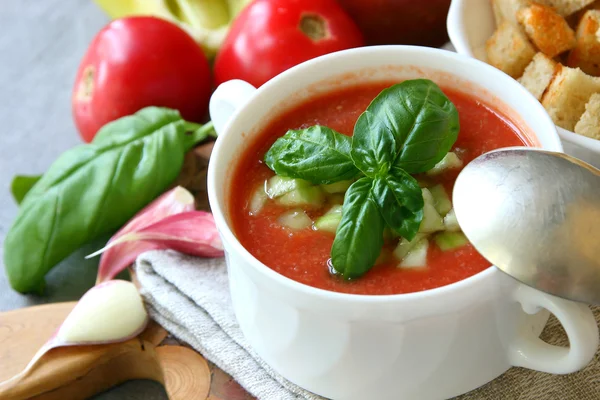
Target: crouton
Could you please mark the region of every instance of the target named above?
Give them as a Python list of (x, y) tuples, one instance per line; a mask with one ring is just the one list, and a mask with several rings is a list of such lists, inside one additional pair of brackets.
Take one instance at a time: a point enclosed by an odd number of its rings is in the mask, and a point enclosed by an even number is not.
[(557, 64), (555, 61), (549, 58), (542, 53), (537, 53), (525, 70), (523, 75), (518, 81), (530, 92), (535, 96), (537, 100), (541, 100), (542, 96), (549, 85), (554, 75)]
[(555, 75), (546, 91), (542, 97), (542, 103), (546, 110), (553, 120), (555, 124), (565, 129), (573, 131), (575, 125), (585, 111), (585, 106), (593, 93), (600, 92), (600, 79), (587, 75), (578, 68), (573, 69), (565, 66), (558, 65)]
[(531, 0), (492, 0), (492, 6), (497, 27), (504, 21), (508, 21), (514, 24), (518, 24), (516, 16), (518, 11), (522, 8), (529, 6), (531, 4)]
[(578, 26), (576, 34), (577, 45), (569, 54), (567, 61), (567, 65), (571, 67), (578, 67), (587, 74), (598, 76), (600, 75), (600, 41), (597, 35), (600, 27), (600, 10), (588, 10), (582, 18)]
[(600, 93), (595, 93), (590, 98), (585, 107), (585, 111), (575, 126), (574, 131), (575, 133), (595, 139), (600, 140)]
[(503, 71), (514, 78), (518, 78), (522, 75), (524, 70), (536, 53), (535, 49), (528, 40), (526, 36), (519, 27), (512, 24), (508, 21), (504, 21), (496, 30), (490, 39), (486, 43), (486, 52), (489, 63), (499, 69)]
[(537, 2), (553, 7), (561, 16), (566, 17), (571, 15), (584, 8), (588, 6), (594, 2), (594, 0), (542, 0)]
[(573, 48), (576, 44), (575, 34), (564, 18), (557, 13), (553, 8), (533, 2), (531, 5), (518, 11), (517, 18), (523, 27), (528, 36), (538, 49), (549, 57), (553, 58), (564, 52)]

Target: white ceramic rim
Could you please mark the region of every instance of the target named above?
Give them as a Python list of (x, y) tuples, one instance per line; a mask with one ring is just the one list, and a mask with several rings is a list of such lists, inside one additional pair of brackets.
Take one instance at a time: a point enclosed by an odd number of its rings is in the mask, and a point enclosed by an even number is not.
[[(211, 209), (223, 240), (233, 247), (258, 273), (263, 274), (268, 278), (276, 281), (287, 289), (294, 290), (308, 296), (324, 300), (376, 304), (387, 303), (391, 301), (400, 302), (406, 302), (440, 296), (456, 291), (485, 279), (500, 270), (493, 265), (480, 272), (465, 279), (443, 286), (422, 291), (399, 294), (383, 295), (370, 295), (335, 292), (310, 286), (296, 281), (281, 274), (270, 268), (257, 259), (240, 243), (226, 220), (216, 193), (216, 178), (215, 155), (219, 154), (224, 141), (216, 140), (208, 170), (208, 193)], [(350, 49), (319, 57), (293, 67), (280, 74), (264, 84), (259, 90), (270, 90), (298, 74), (309, 64), (314, 67), (319, 66), (325, 68), (330, 59), (348, 54), (359, 53), (367, 58), (371, 52), (383, 52), (400, 49), (432, 53), (434, 57), (451, 58), (457, 62), (475, 64), (491, 77), (495, 75), (500, 79), (511, 79), (506, 83), (513, 86), (513, 90), (521, 91), (524, 97), (531, 98), (534, 102), (532, 107), (541, 109), (548, 119), (552, 122), (540, 103), (522, 86), (501, 71), (475, 58), (469, 57), (447, 50), (414, 46), (388, 45), (390, 46), (373, 46)], [(562, 145), (555, 128), (550, 134), (555, 136), (558, 148), (562, 151)], [(234, 112), (230, 119), (235, 119), (244, 106)]]
[[(468, 38), (462, 22), (464, 13), (465, 0), (452, 0), (447, 19), (447, 30), (449, 38), (457, 53), (469, 56), (476, 59), (471, 47), (470, 47)], [(560, 138), (569, 143), (600, 153), (600, 140), (593, 139), (573, 132), (560, 127), (556, 126)], [(491, 2), (487, 1), (491, 6)]]

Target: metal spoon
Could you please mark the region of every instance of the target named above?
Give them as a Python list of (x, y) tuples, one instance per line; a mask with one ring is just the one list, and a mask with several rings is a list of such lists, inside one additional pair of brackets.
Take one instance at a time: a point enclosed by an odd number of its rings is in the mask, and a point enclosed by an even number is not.
[(600, 170), (565, 154), (533, 149), (514, 148), (495, 151), (480, 156), (467, 165), (458, 176), (453, 190), (453, 201), (457, 219), (464, 233), (481, 255), (504, 272), (527, 285), (557, 296), (590, 304), (600, 305)]

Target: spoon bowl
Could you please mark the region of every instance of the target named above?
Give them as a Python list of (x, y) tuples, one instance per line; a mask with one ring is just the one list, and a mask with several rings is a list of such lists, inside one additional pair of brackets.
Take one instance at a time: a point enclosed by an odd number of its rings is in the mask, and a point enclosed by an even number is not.
[(559, 297), (591, 304), (600, 304), (600, 170), (565, 154), (527, 148), (510, 148), (487, 153), (475, 159), (462, 170), (456, 181), (453, 193), (453, 202), (457, 219), (465, 235), (481, 255), (501, 270), (527, 285)]

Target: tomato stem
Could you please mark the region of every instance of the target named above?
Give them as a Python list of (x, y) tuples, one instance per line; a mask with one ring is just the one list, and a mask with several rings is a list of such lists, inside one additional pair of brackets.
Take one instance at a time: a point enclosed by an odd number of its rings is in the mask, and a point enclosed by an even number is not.
[(328, 36), (328, 31), (326, 22), (323, 17), (317, 14), (303, 14), (300, 20), (299, 27), (301, 32), (314, 41), (318, 41), (323, 39)]

